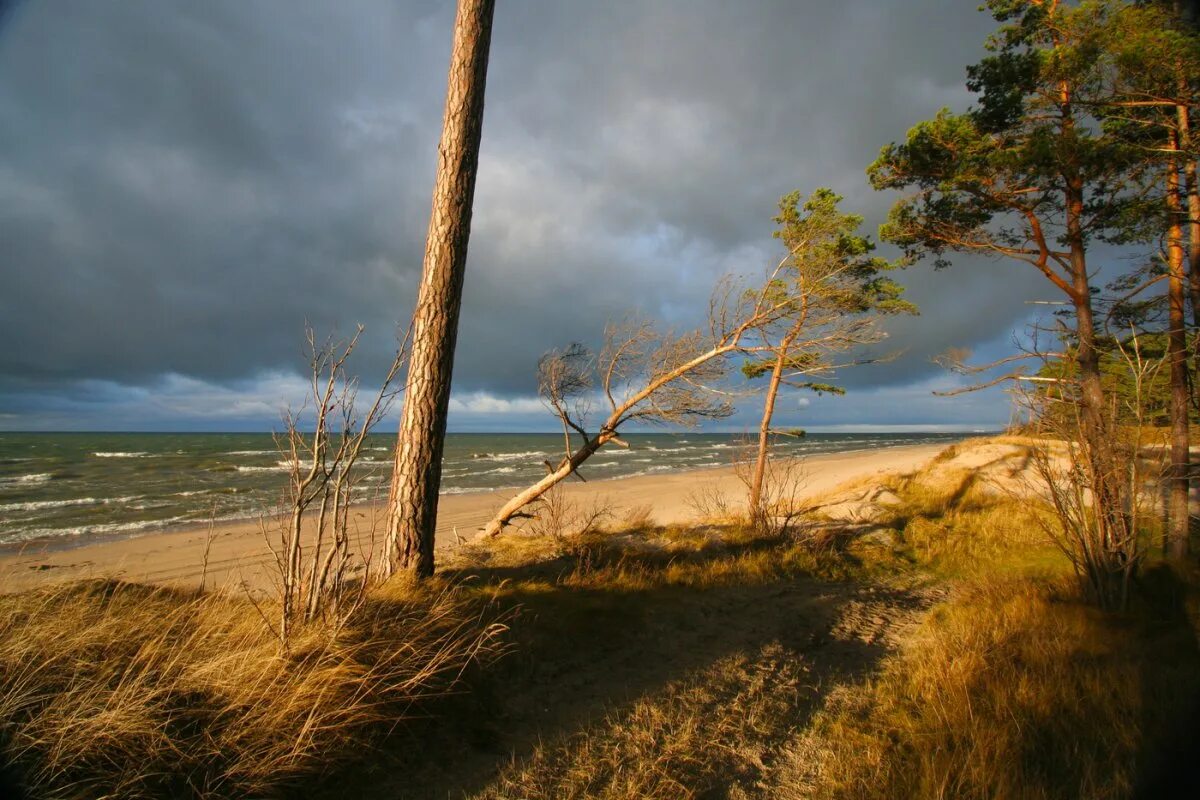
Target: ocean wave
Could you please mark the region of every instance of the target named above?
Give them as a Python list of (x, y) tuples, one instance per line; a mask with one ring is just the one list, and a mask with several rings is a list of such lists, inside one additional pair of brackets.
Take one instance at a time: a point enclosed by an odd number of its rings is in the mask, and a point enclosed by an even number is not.
[(141, 503), (133, 503), (128, 506), (128, 509), (140, 511), (151, 510), (168, 507), (174, 505), (170, 500), (151, 500)]
[(19, 476), (0, 478), (0, 487), (13, 486), (23, 486), (33, 484), (38, 484), (50, 481), (53, 477), (53, 473), (36, 473)]
[(478, 474), (484, 475), (489, 474), (511, 474), (517, 472), (518, 468), (514, 466), (505, 466), (484, 471)]
[(163, 519), (118, 523), (102, 523), (63, 528), (39, 528), (0, 533), (0, 544), (13, 544), (36, 539), (77, 537), (89, 535), (132, 532), (164, 527), (174, 523), (184, 521), (186, 517), (173, 517)]
[(205, 489), (176, 492), (171, 496), (188, 497), (203, 495), (221, 495), (252, 494), (256, 490), (252, 488), (223, 486), (221, 487), (214, 487)]
[(113, 451), (92, 452), (93, 457), (110, 458), (136, 458), (153, 457), (151, 453), (138, 451), (139, 452)]
[(637, 477), (655, 473), (677, 470), (679, 468), (674, 465), (656, 465), (637, 472), (632, 473), (622, 477)]
[(483, 492), (488, 490), (487, 489), (478, 487), (448, 487), (439, 489), (439, 495), (454, 495)]
[(242, 451), (230, 451), (224, 454), (226, 455), (235, 456), (250, 456), (273, 455), (278, 455), (278, 450), (244, 450)]
[(80, 506), (86, 506), (128, 502), (142, 498), (140, 495), (114, 498), (97, 498), (91, 497), (64, 499), (60, 500), (33, 501), (4, 504), (0, 505), (0, 513), (14, 511), (31, 511)]
[(280, 463), (274, 466), (251, 466), (239, 465), (235, 468), (237, 472), (255, 472), (285, 472), (290, 471), (291, 467), (285, 463)]
[(513, 453), (473, 453), (470, 457), (474, 459), (500, 461), (512, 461), (538, 457), (545, 458), (548, 454), (544, 451), (529, 451)]

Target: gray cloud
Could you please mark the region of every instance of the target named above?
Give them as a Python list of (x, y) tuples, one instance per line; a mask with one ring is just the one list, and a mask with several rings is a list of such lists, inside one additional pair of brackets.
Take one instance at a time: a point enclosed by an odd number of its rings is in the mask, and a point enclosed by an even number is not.
[[(383, 369), (396, 323), (409, 314), (423, 246), (453, 8), (448, 2), (264, 3), (212, 0), (203, 4), (77, 1), (21, 5), (0, 31), (0, 299), (0, 423), (19, 427), (90, 398), (95, 419), (124, 402), (173, 393), (187, 379), (214, 388), (213, 402), (237, 404), (227, 392), (256, 398), (300, 366), (302, 324), (323, 330), (368, 325), (363, 375)], [(891, 200), (868, 189), (862, 171), (880, 147), (944, 105), (964, 106), (963, 66), (976, 59), (991, 23), (970, 4), (931, 0), (729, 3), (709, 1), (577, 3), (519, 0), (497, 10), (474, 230), (456, 372), (456, 392), (500, 399), (530, 394), (537, 354), (569, 339), (595, 340), (606, 321), (636, 311), (680, 326), (695, 323), (719, 274), (761, 270), (772, 254), (770, 216), (781, 193), (831, 184), (876, 225)], [(949, 346), (994, 341), (1027, 312), (1020, 301), (1043, 294), (1039, 278), (1017, 265), (976, 262), (939, 275), (918, 267), (904, 277), (925, 316), (893, 322), (891, 342), (905, 357), (846, 377), (862, 389), (932, 379), (928, 356)], [(163, 413), (163, 424), (199, 418), (183, 407)], [(905, 416), (942, 413), (918, 402)]]

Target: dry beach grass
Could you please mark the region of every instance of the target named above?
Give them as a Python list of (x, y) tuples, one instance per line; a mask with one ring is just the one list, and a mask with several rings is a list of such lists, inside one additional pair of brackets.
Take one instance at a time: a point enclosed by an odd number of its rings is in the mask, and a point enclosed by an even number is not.
[(241, 598), (106, 582), (71, 584), (0, 598), (0, 728), (10, 779), (39, 797), (149, 796), (158, 797), (314, 796), (511, 798), (1102, 797), (1166, 796), (1175, 758), (1196, 748), (1186, 731), (1200, 698), (1196, 577), (1152, 565), (1130, 613), (1103, 615), (1082, 602), (1068, 564), (1039, 531), (1040, 503), (1009, 493), (1024, 470), (1021, 441), (970, 442), (902, 472), (867, 476), (808, 500), (816, 507), (793, 529), (764, 534), (734, 522), (660, 524), (635, 506), (600, 529), (558, 537), (528, 532), (462, 548), (427, 588), (388, 583), (341, 632), (312, 628), (283, 654), (251, 604)]

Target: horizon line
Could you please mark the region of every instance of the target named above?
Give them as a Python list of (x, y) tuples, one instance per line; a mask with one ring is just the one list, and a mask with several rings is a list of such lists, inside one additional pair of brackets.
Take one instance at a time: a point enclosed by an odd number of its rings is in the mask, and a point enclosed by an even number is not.
[[(8, 434), (39, 435), (78, 435), (101, 434), (160, 435), (270, 435), (281, 432), (273, 430), (198, 430), (176, 429), (146, 430), (109, 429), (69, 430), (39, 429), (0, 429), (0, 436)], [(811, 429), (801, 429), (808, 433), (880, 434), (887, 433), (995, 433), (1005, 431), (1005, 426), (948, 428), (935, 430), (921, 430), (923, 424), (918, 423), (911, 425), (891, 426), (866, 429), (845, 429), (829, 430), (829, 426), (817, 426)], [(535, 430), (465, 430), (461, 431), (447, 431), (447, 435), (561, 435), (561, 431)], [(736, 435), (745, 431), (726, 430), (716, 431), (653, 431), (639, 430), (629, 432), (624, 435)], [(397, 435), (386, 431), (372, 435)]]

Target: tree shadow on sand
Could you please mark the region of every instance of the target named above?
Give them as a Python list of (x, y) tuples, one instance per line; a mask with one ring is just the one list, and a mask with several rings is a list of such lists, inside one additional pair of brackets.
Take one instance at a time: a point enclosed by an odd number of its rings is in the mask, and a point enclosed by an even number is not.
[[(532, 565), (467, 569), (445, 573), (450, 580), (472, 582), (479, 593), (495, 592), (499, 606), (515, 612), (512, 628), (513, 652), (501, 662), (467, 676), (464, 693), (443, 700), (426, 719), (401, 726), (369, 766), (358, 765), (352, 777), (362, 797), (439, 798), (467, 796), (486, 787), (502, 768), (528, 759), (538, 746), (584, 731), (607, 716), (623, 714), (641, 698), (655, 695), (674, 682), (698, 676), (722, 659), (740, 654), (752, 659), (770, 648), (804, 664), (807, 677), (797, 712), (778, 733), (781, 737), (801, 726), (833, 685), (871, 670), (888, 651), (888, 630), (895, 618), (930, 604), (929, 593), (817, 580), (799, 569), (762, 568), (742, 577), (724, 573), (784, 547), (780, 539), (758, 539), (732, 545), (714, 541), (680, 553), (618, 545), (596, 547)], [(667, 578), (668, 569), (714, 576), (701, 584)], [(345, 787), (346, 776), (334, 776), (327, 785), (332, 795)], [(595, 582), (588, 577), (602, 572), (606, 578)]]

